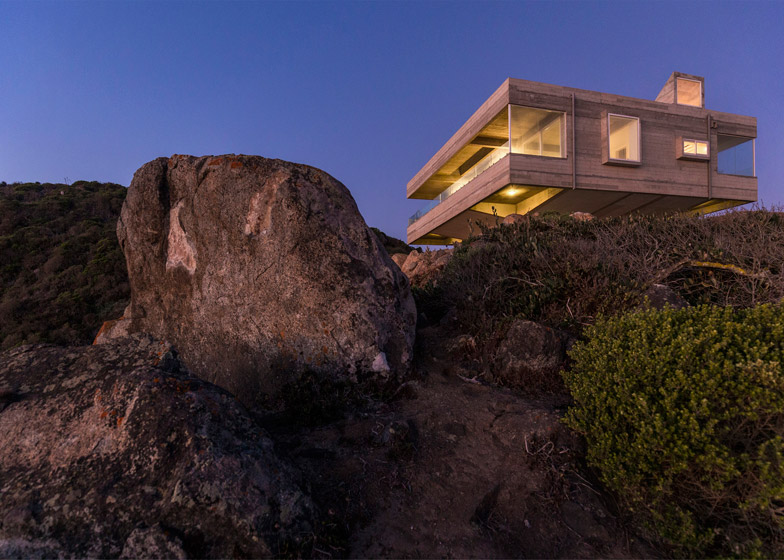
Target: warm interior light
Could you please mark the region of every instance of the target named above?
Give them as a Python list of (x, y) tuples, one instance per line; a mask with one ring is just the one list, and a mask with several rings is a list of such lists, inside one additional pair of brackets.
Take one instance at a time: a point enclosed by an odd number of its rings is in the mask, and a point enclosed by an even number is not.
[(551, 157), (563, 157), (565, 121), (565, 113), (557, 111), (531, 108), (512, 104), (510, 108), (511, 121), (510, 126), (512, 141), (511, 152), (515, 153)]
[(682, 152), (684, 156), (690, 155), (693, 156), (708, 157), (708, 142), (704, 141), (689, 139), (683, 139), (682, 147)]
[(638, 118), (612, 114), (608, 116), (609, 118), (609, 151), (611, 159), (635, 162), (640, 162), (639, 152), (640, 140), (639, 136), (640, 132), (640, 123)]
[(508, 188), (505, 193), (506, 196), (513, 197), (523, 192), (519, 189), (515, 188)]
[(676, 82), (677, 100), (677, 104), (688, 105), (698, 107), (702, 107), (702, 83), (697, 80), (682, 78), (677, 78)]

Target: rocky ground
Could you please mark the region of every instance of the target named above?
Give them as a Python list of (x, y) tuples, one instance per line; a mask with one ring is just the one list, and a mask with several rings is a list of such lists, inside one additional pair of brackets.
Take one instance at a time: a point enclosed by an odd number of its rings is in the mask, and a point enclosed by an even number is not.
[(185, 372), (171, 347), (147, 336), (136, 335), (119, 343), (88, 347), (24, 346), (0, 354), (0, 558), (97, 557), (165, 558), (172, 557), (275, 557), (295, 549), (312, 533), (312, 503), (294, 482), (294, 469), (276, 456), (273, 445), (234, 396)]
[(123, 316), (104, 325), (93, 347), (21, 346), (0, 354), (0, 557), (209, 557), (426, 557), (629, 557), (650, 555), (625, 532), (613, 506), (582, 464), (582, 442), (559, 421), (568, 398), (558, 377), (570, 338), (552, 329), (521, 319), (510, 324), (492, 348), (478, 349), (468, 335), (450, 331), (450, 312), (438, 325), (420, 311), (420, 327), (410, 285), (434, 282), (451, 257), (450, 250), (394, 255), (395, 264), (383, 247), (390, 245), (368, 229), (346, 187), (315, 168), (252, 156), (162, 157), (141, 167), (128, 190), (117, 229), (128, 267), (132, 299)]
[(414, 373), (390, 398), (341, 392), (345, 387), (311, 393), (284, 413), (249, 412), (227, 392), (187, 374), (170, 346), (141, 335), (100, 346), (73, 348), (46, 346), (23, 347), (4, 353), (0, 369), (0, 499), (0, 556), (49, 557), (255, 557), (262, 556), (435, 558), (634, 557), (651, 555), (623, 527), (610, 500), (582, 464), (582, 442), (560, 423), (562, 396), (535, 400), (485, 382), (455, 353), (447, 327), (435, 326), (419, 330)]
[(262, 419), (280, 454), (298, 466), (314, 500), (326, 511), (326, 521), (310, 552), (317, 557), (467, 558), (556, 557), (564, 558), (625, 557), (645, 556), (645, 550), (628, 534), (614, 512), (614, 508), (581, 463), (581, 443), (559, 420), (558, 399), (528, 400), (508, 390), (474, 380), (471, 371), (460, 365), (445, 343), (448, 338), (442, 327), (430, 327), (419, 332), (415, 379), (407, 383), (392, 401), (370, 403), (338, 420), (307, 428), (271, 418)]

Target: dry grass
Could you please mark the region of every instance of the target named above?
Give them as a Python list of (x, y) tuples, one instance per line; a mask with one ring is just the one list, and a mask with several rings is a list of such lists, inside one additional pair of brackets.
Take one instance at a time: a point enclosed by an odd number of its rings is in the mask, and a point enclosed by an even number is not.
[(613, 315), (643, 304), (645, 291), (655, 284), (665, 284), (692, 305), (704, 303), (736, 307), (749, 307), (759, 303), (779, 301), (784, 295), (784, 278), (781, 267), (784, 262), (784, 215), (777, 210), (755, 209), (701, 218), (678, 215), (659, 217), (631, 217), (586, 221), (551, 215), (530, 218), (522, 223), (483, 230), (482, 234), (463, 243), (445, 270), (437, 288), (427, 287), (417, 291), (418, 306), (432, 317), (454, 308), (462, 331), (485, 337), (491, 336), (502, 322), (519, 316), (578, 334), (600, 315)]

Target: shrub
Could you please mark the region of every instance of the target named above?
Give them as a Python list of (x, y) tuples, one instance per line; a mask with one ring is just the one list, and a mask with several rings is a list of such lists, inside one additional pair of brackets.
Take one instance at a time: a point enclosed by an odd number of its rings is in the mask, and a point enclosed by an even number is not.
[(765, 305), (737, 310), (706, 305), (682, 310), (649, 310), (600, 320), (586, 331), (586, 341), (577, 343), (571, 352), (574, 367), (563, 375), (575, 401), (566, 418), (567, 423), (586, 437), (588, 463), (597, 468), (605, 485), (617, 494), (643, 532), (678, 556), (735, 555), (781, 557), (784, 553), (784, 311), (784, 305)]
[(20, 184), (0, 186), (0, 254), (4, 258), (0, 268), (0, 351), (19, 344), (42, 342), (62, 344), (90, 344), (103, 320), (120, 317), (130, 294), (124, 257), (116, 237), (116, 222), (127, 190), (119, 185), (82, 181), (70, 186), (62, 184)]
[(437, 298), (440, 302), (426, 302), (429, 306), (442, 309), (456, 308), (458, 321), (466, 331), (475, 335), (491, 335), (501, 322), (518, 317), (539, 322), (577, 334), (597, 316), (621, 313), (639, 306), (647, 289), (654, 284), (665, 284), (692, 305), (706, 303), (742, 307), (780, 300), (784, 295), (784, 216), (774, 210), (735, 211), (702, 218), (683, 215), (661, 216), (633, 216), (579, 222), (566, 216), (550, 215), (529, 218), (521, 223), (482, 230), (482, 235), (469, 239), (457, 247), (438, 284), (439, 290), (419, 293), (419, 300)]
[(628, 275), (624, 275), (596, 249), (596, 227), (589, 222), (578, 222), (568, 217), (554, 216), (534, 218), (522, 224), (485, 230), (482, 236), (468, 241), (457, 248), (439, 283), (442, 296), (456, 307), (460, 322), (470, 330), (486, 327), (487, 333), (477, 332), (473, 334), (490, 334), (500, 322), (516, 317), (542, 322), (550, 326), (578, 330), (581, 323), (597, 313), (610, 311), (606, 304), (617, 305), (617, 300), (638, 292)]

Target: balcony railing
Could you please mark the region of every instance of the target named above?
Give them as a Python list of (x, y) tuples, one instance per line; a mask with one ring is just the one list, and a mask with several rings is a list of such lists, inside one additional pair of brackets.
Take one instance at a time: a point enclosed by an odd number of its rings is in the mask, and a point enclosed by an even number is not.
[(489, 153), (481, 160), (424, 207), (411, 216), (408, 221), (409, 226), (417, 221), (426, 214), (455, 193), (479, 175), (509, 154), (509, 143), (507, 142)]

